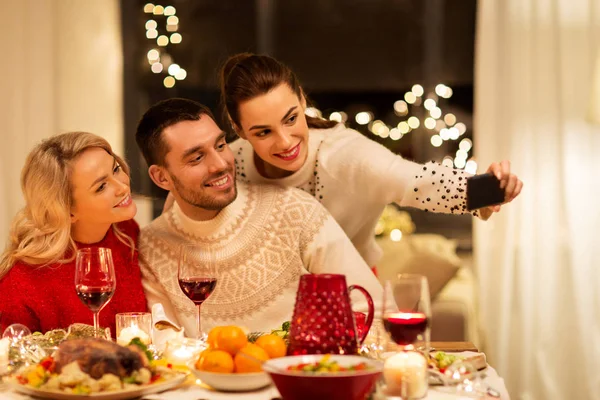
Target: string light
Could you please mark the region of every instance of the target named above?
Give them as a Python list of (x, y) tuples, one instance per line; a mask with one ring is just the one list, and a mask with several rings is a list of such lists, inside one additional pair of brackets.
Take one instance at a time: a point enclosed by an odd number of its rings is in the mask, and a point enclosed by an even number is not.
[(431, 109), (430, 112), (431, 117), (435, 119), (439, 119), (440, 118), (442, 113), (440, 108), (439, 107), (435, 107)]
[(411, 104), (415, 103), (416, 99), (416, 97), (414, 93), (412, 92), (406, 92), (404, 96), (404, 100), (409, 104)]
[(407, 114), (408, 112), (408, 106), (406, 102), (402, 100), (399, 100), (394, 103), (394, 110), (397, 116), (403, 116)]
[(415, 129), (416, 129), (420, 126), (420, 122), (418, 118), (413, 116), (409, 118), (407, 122), (410, 128)]
[(424, 94), (424, 90), (422, 86), (418, 84), (416, 84), (412, 86), (411, 91), (415, 96), (420, 97)]
[(391, 230), (390, 234), (390, 238), (392, 241), (397, 242), (401, 240), (402, 238), (402, 232), (400, 229), (394, 228), (396, 229)]
[(342, 122), (342, 116), (340, 112), (332, 112), (329, 117), (329, 120), (338, 122)]
[(168, 73), (173, 76), (177, 74), (179, 72), (180, 68), (181, 67), (177, 64), (171, 64), (168, 68)]
[(436, 121), (436, 125), (435, 127), (436, 131), (440, 132), (443, 129), (447, 127), (444, 121), (440, 119)]
[(366, 125), (371, 121), (373, 117), (371, 113), (369, 112), (360, 112), (356, 114), (355, 118), (356, 122), (360, 125)]
[[(171, 44), (174, 45), (181, 44), (183, 37), (178, 31), (180, 20), (176, 15), (176, 9), (173, 5), (164, 7), (158, 4), (148, 3), (143, 6), (144, 14), (152, 14), (157, 17), (147, 20), (145, 24), (146, 33), (146, 37), (151, 40), (156, 40), (156, 44), (164, 49), (160, 51), (156, 49), (150, 50), (147, 55), (151, 72), (155, 74), (168, 73), (170, 74), (163, 79), (163, 85), (167, 88), (171, 88), (175, 86), (177, 80), (184, 80), (187, 76), (187, 72), (177, 64), (172, 62), (172, 58), (165, 49)], [(164, 18), (167, 34), (161, 34), (159, 28), (159, 24), (156, 19)]]
[(148, 51), (147, 56), (148, 60), (153, 61), (158, 60), (160, 56), (160, 55), (159, 51), (155, 49), (150, 49), (152, 50)]
[(456, 140), (458, 139), (460, 135), (458, 130), (456, 127), (452, 127), (448, 129), (449, 131), (449, 136), (451, 140)]
[(403, 135), (402, 134), (398, 128), (392, 128), (389, 133), (389, 135), (390, 139), (395, 140), (395, 141), (401, 139)]
[(449, 140), (450, 138), (450, 134), (448, 129), (447, 128), (443, 128), (440, 132), (440, 137), (445, 141)]
[(460, 169), (464, 168), (466, 164), (466, 160), (462, 158), (455, 158), (454, 161), (454, 165), (455, 167)]
[(314, 107), (307, 107), (305, 110), (305, 115), (307, 115), (314, 118), (321, 118), (322, 114), (320, 110)]
[(440, 136), (436, 134), (437, 135), (433, 135), (430, 140), (432, 145), (435, 147), (439, 147), (442, 145), (443, 141), (443, 140)]
[(470, 139), (466, 138), (465, 138), (461, 140), (459, 144), (459, 148), (467, 152), (472, 148), (472, 142)]
[(401, 121), (398, 125), (397, 127), (399, 130), (403, 135), (408, 133), (411, 129), (407, 122), (405, 121)]
[(181, 43), (182, 39), (182, 35), (178, 33), (173, 33), (170, 38), (170, 42), (174, 44), (178, 44)]
[(436, 107), (436, 101), (432, 99), (429, 98), (424, 101), (424, 105), (425, 109), (429, 111), (432, 109)]
[(442, 165), (449, 167), (453, 167), (453, 161), (452, 157), (448, 156), (444, 157), (444, 158), (442, 162)]
[(168, 76), (164, 78), (163, 83), (166, 88), (172, 88), (175, 84), (175, 78), (172, 77), (172, 76)]
[(151, 67), (151, 71), (156, 74), (161, 73), (163, 70), (163, 66), (161, 63), (157, 62), (155, 63), (153, 63)]
[(432, 130), (435, 129), (436, 125), (436, 120), (430, 117), (427, 117), (424, 122), (424, 126), (428, 129)]
[(455, 125), (456, 130), (457, 128), (459, 132), (459, 135), (463, 135), (466, 131), (466, 125), (464, 123), (460, 122)]
[(478, 166), (476, 162), (472, 159), (468, 161), (467, 162), (464, 168), (466, 172), (473, 174), (476, 174)]
[(456, 122), (456, 117), (454, 114), (450, 113), (449, 113), (444, 116), (444, 122), (449, 126), (453, 126)]
[(187, 77), (187, 73), (184, 68), (180, 68), (180, 70), (175, 74), (175, 78), (178, 80), (183, 80)]
[(157, 38), (157, 43), (158, 45), (163, 47), (168, 45), (169, 44), (169, 40), (167, 36), (166, 35), (162, 35)]
[(461, 149), (458, 149), (456, 153), (456, 158), (461, 158), (466, 160), (467, 156), (468, 158), (468, 153), (465, 151)]

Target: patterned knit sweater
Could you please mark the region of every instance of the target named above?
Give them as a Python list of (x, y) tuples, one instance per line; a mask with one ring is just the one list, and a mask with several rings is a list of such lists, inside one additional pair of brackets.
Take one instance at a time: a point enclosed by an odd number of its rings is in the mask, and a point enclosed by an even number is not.
[[(157, 302), (162, 303), (169, 318), (183, 326), (187, 335), (192, 337), (196, 333), (194, 304), (182, 293), (177, 281), (178, 251), (181, 243), (190, 242), (209, 249), (219, 268), (217, 288), (202, 306), (202, 328), (206, 333), (211, 327), (230, 324), (243, 326), (252, 331), (268, 331), (280, 327), (283, 322), (291, 319), (300, 276), (309, 273), (345, 273), (348, 285), (359, 284), (369, 291), (378, 310), (382, 300), (382, 287), (343, 231), (325, 209), (311, 196), (299, 190), (271, 185), (238, 184), (238, 198), (210, 221), (195, 221), (187, 217), (176, 204), (172, 208), (143, 229), (140, 238), (140, 262), (145, 290), (150, 307)], [(358, 295), (352, 298), (355, 311), (367, 312), (366, 301)]]
[[(73, 323), (82, 323), (93, 325), (93, 314), (79, 299), (75, 290), (75, 260), (68, 263), (42, 266), (34, 266), (18, 261), (0, 281), (0, 332), (13, 323), (25, 324), (30, 330), (43, 332), (60, 328), (65, 329)], [(142, 286), (137, 251), (132, 255), (131, 248), (119, 240), (111, 228), (104, 239), (97, 243), (91, 244), (77, 243), (78, 248), (93, 247), (106, 247), (111, 249), (116, 277), (116, 289), (114, 295), (99, 314), (100, 326), (111, 328), (111, 335), (116, 336), (115, 319), (116, 313), (131, 312), (147, 312), (145, 295)], [(119, 229), (137, 242), (139, 227), (133, 219), (118, 224)]]
[(331, 214), (351, 240), (368, 265), (375, 266), (383, 254), (375, 241), (374, 228), (385, 206), (394, 202), (401, 206), (412, 207), (435, 213), (466, 214), (466, 178), (471, 175), (462, 170), (452, 169), (433, 162), (423, 165), (409, 161), (393, 153), (382, 145), (339, 123), (335, 128), (310, 130), (308, 145), (308, 158), (302, 168), (290, 176), (280, 179), (269, 179), (261, 176), (255, 165), (253, 148), (248, 141), (240, 139), (230, 144), (235, 156), (238, 181), (275, 184), (302, 189), (316, 198)]

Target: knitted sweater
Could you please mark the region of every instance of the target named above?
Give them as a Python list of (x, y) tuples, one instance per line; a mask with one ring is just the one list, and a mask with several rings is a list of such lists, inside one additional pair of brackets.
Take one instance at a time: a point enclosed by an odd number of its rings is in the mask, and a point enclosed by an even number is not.
[[(194, 304), (184, 295), (179, 286), (177, 276), (179, 247), (183, 243), (196, 243), (199, 247), (210, 248), (219, 271), (215, 290), (201, 307), (202, 330), (208, 332), (212, 327), (222, 325), (237, 325), (246, 327), (251, 331), (268, 331), (280, 327), (282, 322), (291, 320), (300, 276), (309, 273), (345, 273), (348, 284), (360, 284), (371, 294), (378, 310), (382, 300), (382, 287), (340, 227), (324, 208), (311, 196), (297, 189), (274, 186), (237, 183), (238, 197), (211, 221), (196, 221), (188, 218), (177, 204), (143, 229), (140, 238), (140, 261), (147, 298), (150, 306), (158, 302), (162, 303), (169, 318), (184, 326), (186, 335), (193, 336), (196, 332)], [(352, 297), (355, 311), (367, 312), (366, 301), (358, 295)]]
[[(72, 323), (82, 323), (93, 325), (93, 314), (79, 299), (75, 290), (75, 260), (64, 264), (53, 264), (45, 266), (34, 266), (18, 261), (0, 281), (0, 332), (13, 323), (25, 324), (31, 331), (47, 331), (60, 328), (66, 329)], [(91, 247), (103, 247), (110, 248), (112, 253), (116, 278), (116, 289), (112, 298), (99, 314), (101, 326), (111, 328), (111, 335), (115, 336), (115, 314), (123, 312), (147, 312), (146, 301), (142, 286), (137, 252), (132, 255), (131, 248), (119, 240), (111, 228), (103, 240), (93, 244), (76, 243), (78, 248)], [(121, 231), (129, 236), (137, 243), (139, 228), (134, 219), (117, 224)]]
[(406, 160), (354, 130), (347, 128), (341, 123), (332, 128), (322, 130), (316, 129), (310, 130), (308, 145), (308, 159), (300, 170), (285, 178), (271, 179), (261, 176), (254, 163), (253, 149), (248, 141), (240, 139), (230, 144), (236, 158), (236, 169), (238, 181), (270, 183), (299, 188), (311, 194), (327, 209), (349, 237), (368, 265), (374, 266), (383, 254), (375, 242), (374, 228), (385, 206), (394, 202), (401, 206), (414, 207), (430, 212), (460, 214), (466, 213), (466, 178), (470, 175), (462, 170), (452, 169), (433, 162), (422, 165)]

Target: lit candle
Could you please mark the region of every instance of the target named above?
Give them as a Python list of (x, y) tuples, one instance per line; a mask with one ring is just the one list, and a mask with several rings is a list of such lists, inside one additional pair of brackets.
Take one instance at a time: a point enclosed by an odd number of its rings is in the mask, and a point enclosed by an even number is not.
[(167, 342), (167, 346), (164, 353), (164, 356), (167, 361), (175, 365), (186, 365), (197, 358), (199, 355), (206, 347), (205, 343), (189, 338), (181, 340), (171, 340)]
[(124, 328), (121, 330), (117, 339), (117, 343), (125, 346), (129, 344), (131, 340), (137, 337), (142, 342), (147, 345), (151, 343), (150, 336), (145, 332), (135, 325), (131, 325), (131, 326)]
[(0, 340), (0, 373), (3, 373), (7, 369), (9, 360), (9, 350), (10, 342), (8, 338), (5, 338)]
[(387, 387), (387, 395), (394, 396), (402, 396), (403, 398), (418, 399), (425, 397), (428, 388), (427, 365), (427, 361), (423, 355), (414, 351), (402, 352), (388, 358), (385, 362), (383, 372)]

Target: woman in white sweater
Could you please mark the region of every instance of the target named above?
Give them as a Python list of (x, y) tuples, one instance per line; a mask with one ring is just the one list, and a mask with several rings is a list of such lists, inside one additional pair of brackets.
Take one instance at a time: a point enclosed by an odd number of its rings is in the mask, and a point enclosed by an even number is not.
[[(244, 53), (231, 57), (221, 70), (221, 89), (222, 101), (232, 127), (242, 139), (230, 144), (236, 158), (236, 170), (239, 180), (253, 182), (268, 182), (297, 187), (312, 194), (323, 204), (342, 227), (368, 265), (374, 266), (382, 255), (374, 239), (374, 228), (384, 207), (393, 202), (401, 206), (410, 206), (432, 212), (461, 214), (466, 213), (466, 172), (431, 162), (423, 165), (406, 160), (359, 133), (340, 124), (304, 115), (306, 101), (297, 77), (287, 66), (270, 57)], [(523, 184), (510, 170), (509, 161), (491, 164), (488, 170), (500, 180), (506, 194), (505, 201), (510, 203), (520, 192)], [(486, 220), (492, 213), (500, 210), (500, 205), (477, 210), (474, 214)]]

